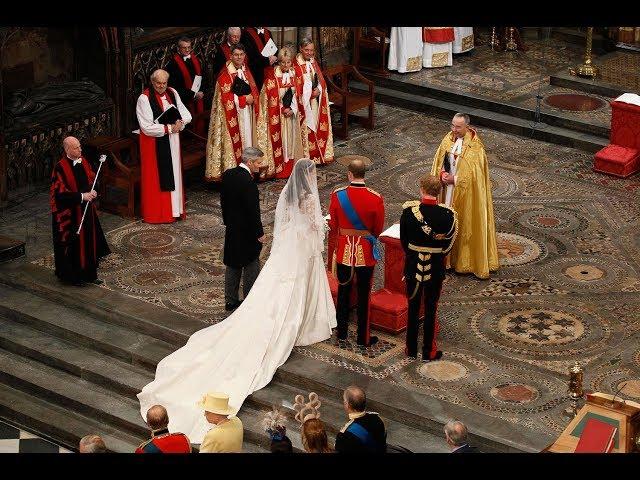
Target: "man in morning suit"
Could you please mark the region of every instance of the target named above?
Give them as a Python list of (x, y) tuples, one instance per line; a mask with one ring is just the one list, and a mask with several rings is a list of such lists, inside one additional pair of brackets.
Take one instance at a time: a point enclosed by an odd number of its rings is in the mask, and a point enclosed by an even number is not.
[(353, 278), (356, 277), (357, 291), (357, 344), (366, 348), (378, 342), (378, 337), (370, 336), (369, 319), (369, 300), (372, 284), (374, 268), (380, 257), (376, 238), (383, 232), (385, 215), (382, 195), (364, 185), (365, 165), (363, 160), (355, 159), (350, 162), (348, 172), (349, 186), (336, 189), (331, 195), (329, 211), (330, 215), (329, 226), (332, 230), (336, 230), (338, 235), (335, 253), (336, 277), (339, 283), (336, 313), (337, 317), (338, 340), (343, 341), (347, 339), (348, 330), (349, 302)]
[(147, 424), (152, 432), (152, 437), (137, 448), (135, 453), (191, 453), (191, 446), (188, 437), (182, 433), (169, 433), (168, 427), (169, 421), (168, 413), (164, 407), (160, 405), (153, 405), (147, 412)]
[(455, 420), (450, 420), (444, 427), (444, 431), (447, 444), (451, 449), (451, 453), (481, 453), (477, 448), (468, 444), (468, 431), (466, 427), (462, 422)]
[(421, 201), (409, 201), (404, 203), (400, 223), (400, 240), (405, 253), (405, 267), (404, 272), (407, 290), (408, 304), (408, 321), (405, 353), (410, 357), (417, 358), (417, 347), (420, 305), (424, 297), (425, 305), (424, 334), (422, 352), (423, 360), (436, 360), (442, 357), (442, 352), (438, 350), (435, 337), (437, 330), (437, 307), (442, 285), (445, 275), (445, 257), (453, 245), (457, 231), (457, 216), (453, 209), (437, 203), (437, 198), (441, 190), (441, 184), (438, 177), (431, 175), (425, 175), (420, 180)]
[(225, 296), (226, 310), (231, 312), (241, 304), (238, 293), (241, 278), (243, 275), (243, 291), (245, 299), (258, 275), (260, 267), (259, 262), (259, 256), (264, 240), (264, 233), (260, 215), (259, 194), (253, 175), (259, 171), (264, 154), (259, 148), (249, 147), (243, 150), (240, 164), (236, 167), (225, 171), (222, 177), (220, 201), (224, 225), (226, 225), (223, 261), (226, 267), (225, 274)]
[(386, 429), (384, 423), (376, 412), (366, 412), (366, 395), (363, 389), (357, 386), (350, 386), (343, 392), (343, 405), (350, 419), (336, 436), (335, 449), (338, 453), (386, 453)]

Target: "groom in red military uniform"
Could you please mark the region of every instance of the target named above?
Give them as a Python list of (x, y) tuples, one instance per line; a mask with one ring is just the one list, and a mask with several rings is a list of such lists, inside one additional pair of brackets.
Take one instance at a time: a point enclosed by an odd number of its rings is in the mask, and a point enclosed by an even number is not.
[(332, 230), (337, 230), (338, 234), (336, 253), (336, 275), (339, 283), (336, 313), (337, 319), (338, 341), (347, 340), (349, 311), (349, 301), (353, 277), (356, 276), (357, 292), (357, 344), (366, 348), (378, 342), (378, 337), (370, 335), (369, 318), (369, 300), (372, 284), (374, 267), (380, 257), (377, 245), (377, 238), (384, 229), (384, 203), (381, 195), (366, 186), (364, 181), (365, 167), (364, 160), (355, 159), (350, 162), (348, 177), (350, 182), (349, 186), (336, 189), (331, 195), (329, 211), (330, 215), (329, 225)]

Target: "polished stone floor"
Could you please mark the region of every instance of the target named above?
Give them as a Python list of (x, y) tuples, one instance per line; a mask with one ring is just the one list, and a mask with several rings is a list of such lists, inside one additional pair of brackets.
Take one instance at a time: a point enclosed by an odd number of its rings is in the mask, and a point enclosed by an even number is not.
[[(567, 405), (568, 368), (577, 360), (585, 370), (585, 389), (611, 393), (622, 387), (621, 395), (639, 401), (640, 397), (640, 180), (637, 175), (624, 180), (592, 173), (592, 155), (581, 151), (481, 128), (479, 132), (489, 155), (501, 268), (491, 279), (482, 281), (467, 275), (448, 274), (441, 299), (439, 340), (445, 354), (443, 360), (426, 364), (408, 359), (403, 355), (404, 335), (380, 334), (381, 342), (368, 351), (351, 344), (339, 346), (334, 338), (313, 346), (295, 348), (310, 366), (330, 365), (392, 385), (410, 395), (418, 395), (463, 409), (463, 418), (479, 413), (504, 420), (516, 428), (551, 441), (568, 423), (561, 413)], [(214, 324), (224, 318), (222, 246), (224, 232), (217, 193), (197, 184), (187, 191), (188, 220), (169, 225), (150, 225), (105, 214), (101, 216), (113, 253), (101, 264), (100, 275), (105, 281), (103, 288)], [(398, 221), (403, 201), (416, 198), (418, 176), (430, 168), (433, 154), (450, 122), (398, 108), (377, 105), (377, 127), (372, 131), (354, 127), (350, 141), (336, 143), (336, 156), (361, 153), (374, 161), (366, 182), (386, 198), (386, 226)], [(50, 269), (52, 264), (46, 192), (6, 209), (0, 222), (1, 234), (27, 239), (27, 262)], [(268, 240), (262, 259), (268, 256), (274, 209), (283, 180), (260, 184), (262, 214)], [(345, 168), (336, 163), (317, 171), (322, 203), (326, 211), (330, 192), (346, 180)], [(381, 284), (382, 263), (377, 269), (376, 286)]]

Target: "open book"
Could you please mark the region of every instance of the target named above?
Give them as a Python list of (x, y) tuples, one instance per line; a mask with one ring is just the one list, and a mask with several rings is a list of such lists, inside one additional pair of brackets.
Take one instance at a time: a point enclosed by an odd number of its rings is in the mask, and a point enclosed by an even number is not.
[(154, 123), (159, 124), (165, 124), (163, 125), (174, 124), (178, 120), (182, 119), (181, 115), (178, 109), (171, 103), (168, 108), (155, 119), (154, 118)]

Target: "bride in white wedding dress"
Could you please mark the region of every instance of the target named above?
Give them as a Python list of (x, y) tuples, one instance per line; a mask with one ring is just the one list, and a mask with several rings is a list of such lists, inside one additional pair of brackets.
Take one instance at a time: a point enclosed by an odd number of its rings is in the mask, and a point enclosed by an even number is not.
[(229, 404), (237, 412), (248, 395), (266, 386), (271, 380), (277, 368), (287, 360), (294, 346), (310, 345), (327, 339), (336, 325), (336, 314), (325, 271), (322, 255), (325, 232), (318, 193), (315, 163), (308, 159), (301, 159), (296, 162), (292, 174), (280, 195), (276, 208), (272, 246), (270, 255), (249, 293), (238, 309), (223, 321), (194, 333), (183, 347), (161, 360), (157, 367), (155, 380), (144, 387), (138, 395), (141, 415), (146, 420), (147, 409), (156, 404), (164, 405), (170, 418), (169, 431), (185, 433), (193, 443), (200, 443), (211, 426), (204, 417), (203, 411), (195, 404), (208, 392), (223, 392), (229, 395)]

